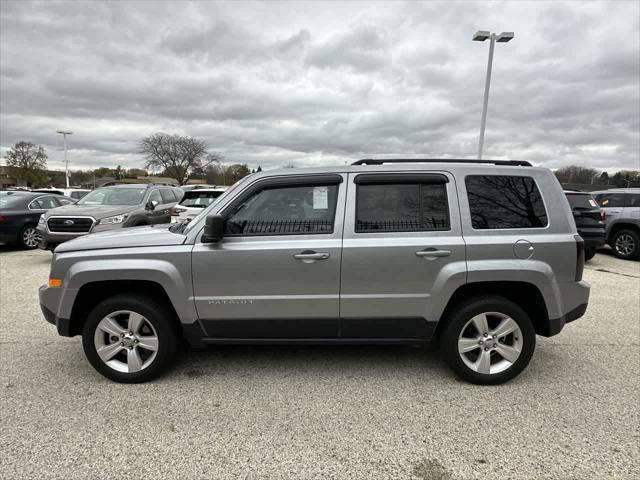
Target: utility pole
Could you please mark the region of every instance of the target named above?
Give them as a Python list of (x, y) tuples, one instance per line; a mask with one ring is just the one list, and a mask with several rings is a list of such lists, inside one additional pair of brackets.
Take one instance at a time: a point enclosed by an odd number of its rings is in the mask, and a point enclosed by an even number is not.
[(495, 42), (504, 43), (508, 42), (514, 38), (514, 32), (503, 32), (499, 34), (491, 33), (488, 31), (477, 31), (472, 38), (475, 41), (484, 41), (488, 39), (490, 40), (488, 63), (486, 75), (484, 96), (483, 103), (483, 107), (478, 152), (478, 159), (482, 159), (485, 129), (490, 85)]
[(56, 132), (63, 135), (64, 153), (65, 168), (66, 186), (67, 190), (69, 187), (69, 176), (68, 165), (67, 148), (66, 135), (70, 135), (74, 132), (69, 131), (59, 130)]

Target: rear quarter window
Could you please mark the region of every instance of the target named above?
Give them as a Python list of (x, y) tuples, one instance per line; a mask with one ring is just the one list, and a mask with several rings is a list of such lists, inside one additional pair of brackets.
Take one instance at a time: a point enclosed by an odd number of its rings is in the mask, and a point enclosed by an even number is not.
[(524, 176), (490, 175), (469, 175), (465, 179), (473, 229), (508, 229), (541, 228), (548, 226), (548, 219), (543, 200), (539, 190), (533, 178)]
[(579, 208), (587, 208), (589, 209), (598, 208), (598, 205), (591, 195), (587, 194), (581, 194), (567, 193), (566, 196), (572, 209)]

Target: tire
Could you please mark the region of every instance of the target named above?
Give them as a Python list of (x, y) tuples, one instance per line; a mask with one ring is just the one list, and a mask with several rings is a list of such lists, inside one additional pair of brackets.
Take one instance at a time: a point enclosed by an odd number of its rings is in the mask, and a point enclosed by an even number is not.
[[(178, 329), (166, 305), (149, 297), (129, 294), (120, 294), (103, 301), (92, 310), (83, 326), (82, 341), (85, 354), (92, 366), (102, 375), (114, 381), (124, 383), (142, 383), (156, 378), (170, 365), (177, 351), (179, 340)], [(99, 348), (103, 352), (102, 356), (97, 352)]]
[(637, 259), (640, 255), (640, 236), (633, 230), (625, 229), (615, 232), (611, 239), (610, 244), (615, 256), (622, 259)]
[[(536, 335), (532, 322), (526, 312), (512, 301), (498, 296), (473, 297), (459, 306), (447, 316), (445, 328), (440, 341), (440, 345), (445, 361), (459, 377), (471, 383), (483, 385), (495, 385), (504, 383), (516, 377), (529, 363), (535, 349)], [(486, 321), (485, 325), (486, 332), (477, 332), (476, 323), (483, 324), (482, 317)], [(461, 345), (468, 349), (466, 353), (459, 353), (459, 339)], [(516, 330), (501, 336), (500, 331), (506, 332), (515, 326)], [(496, 337), (492, 337), (491, 331), (496, 332)], [(497, 330), (498, 325), (502, 325), (501, 331)], [(484, 333), (490, 334), (485, 338)]]
[(31, 250), (37, 248), (40, 241), (40, 236), (37, 232), (35, 225), (25, 225), (21, 230), (18, 236), (17, 241), (17, 246), (22, 249)]
[(590, 260), (595, 256), (597, 252), (596, 248), (592, 248), (586, 248), (585, 251), (585, 261), (589, 261)]

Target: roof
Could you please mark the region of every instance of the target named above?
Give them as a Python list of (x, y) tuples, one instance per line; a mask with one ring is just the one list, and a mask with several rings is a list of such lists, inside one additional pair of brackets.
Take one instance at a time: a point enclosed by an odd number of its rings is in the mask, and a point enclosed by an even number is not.
[(632, 188), (615, 188), (603, 190), (601, 190), (590, 192), (594, 194), (615, 193), (640, 193), (640, 188), (634, 187), (630, 187)]

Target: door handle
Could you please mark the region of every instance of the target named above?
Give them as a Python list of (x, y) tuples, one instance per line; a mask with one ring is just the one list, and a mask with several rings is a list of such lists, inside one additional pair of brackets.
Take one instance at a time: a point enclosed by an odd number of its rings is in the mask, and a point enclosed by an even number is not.
[(416, 252), (416, 256), (425, 258), (429, 259), (433, 259), (443, 257), (447, 257), (451, 255), (451, 250), (441, 250), (433, 248), (429, 248), (424, 250)]
[(292, 256), (296, 259), (301, 260), (306, 263), (311, 263), (317, 260), (325, 260), (331, 257), (329, 253), (322, 252), (318, 252), (307, 250)]

